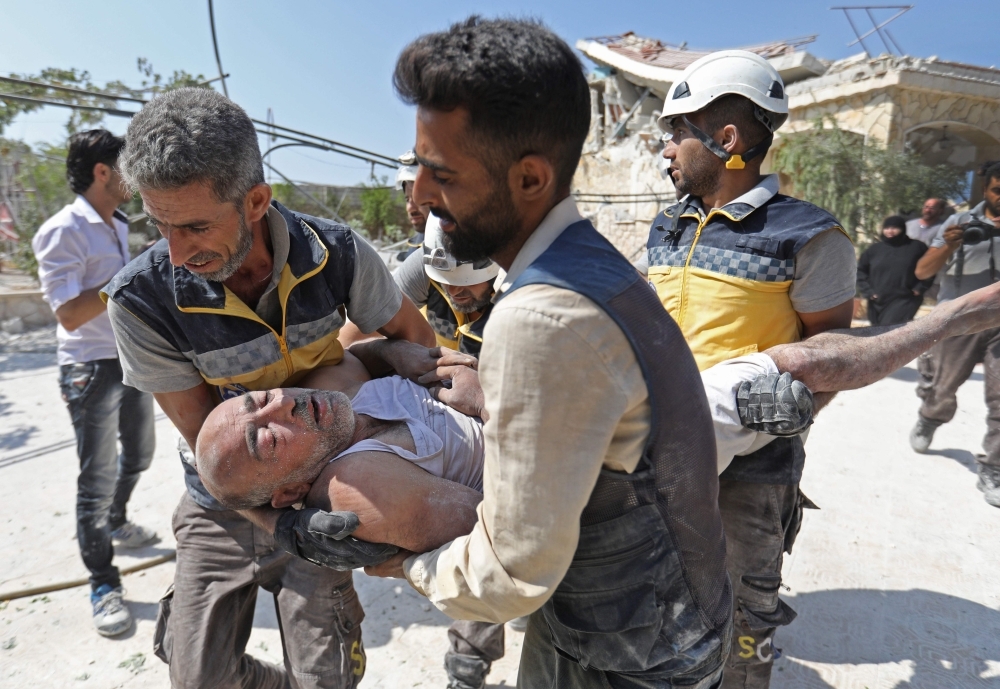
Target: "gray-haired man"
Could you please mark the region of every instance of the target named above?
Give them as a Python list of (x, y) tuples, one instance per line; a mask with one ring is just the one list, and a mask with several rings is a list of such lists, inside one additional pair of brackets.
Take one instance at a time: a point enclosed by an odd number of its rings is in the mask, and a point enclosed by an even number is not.
[[(414, 306), (402, 296), (376, 252), (347, 226), (293, 212), (274, 202), (264, 179), (256, 132), (245, 112), (220, 94), (206, 89), (180, 89), (154, 99), (131, 121), (120, 163), (125, 181), (140, 192), (147, 214), (166, 239), (121, 271), (105, 290), (127, 383), (152, 394), (192, 448), (204, 420), (221, 398), (296, 382), (310, 369), (338, 364), (344, 355), (337, 336), (348, 315), (362, 332), (433, 345), (434, 335)], [(365, 659), (360, 625), (363, 615), (349, 572), (323, 568), (294, 555), (346, 569), (384, 558), (384, 554), (344, 537), (358, 525), (355, 515), (303, 511), (227, 511), (207, 493), (192, 463), (184, 462), (188, 490), (174, 514), (178, 561), (173, 588), (161, 603), (155, 642), (157, 655), (170, 664), (171, 684), (180, 687), (354, 687), (364, 674)], [(284, 670), (245, 655), (258, 586), (273, 593), (282, 631)], [(251, 439), (255, 446), (275, 442), (265, 430)]]

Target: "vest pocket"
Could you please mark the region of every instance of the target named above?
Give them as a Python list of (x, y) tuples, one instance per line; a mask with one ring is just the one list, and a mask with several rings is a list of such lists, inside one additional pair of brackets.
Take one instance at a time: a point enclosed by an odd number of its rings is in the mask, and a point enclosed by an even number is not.
[(577, 552), (562, 582), (542, 610), (558, 652), (586, 667), (614, 673), (682, 672), (701, 664), (705, 658), (705, 643), (718, 645), (690, 593), (677, 552), (673, 550), (656, 505), (647, 505), (636, 508), (620, 517), (581, 528)]
[(580, 593), (557, 593), (543, 608), (543, 614), (550, 628), (555, 645), (585, 667), (614, 672), (639, 672), (647, 669), (663, 623), (663, 605), (656, 600), (655, 587), (652, 582), (641, 582), (613, 589)]

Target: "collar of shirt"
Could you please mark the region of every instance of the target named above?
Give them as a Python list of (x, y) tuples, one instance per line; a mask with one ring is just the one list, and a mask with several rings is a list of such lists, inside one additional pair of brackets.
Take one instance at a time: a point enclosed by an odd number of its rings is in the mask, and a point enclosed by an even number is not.
[[(124, 213), (116, 208), (113, 214), (113, 225), (109, 226), (84, 196), (78, 194), (70, 207), (79, 214), (91, 225), (100, 225), (111, 230), (117, 242), (125, 264), (131, 260), (127, 242), (128, 220)], [(124, 232), (124, 241), (122, 236)]]
[(985, 212), (985, 199), (978, 204), (967, 212), (972, 216), (980, 220), (986, 221), (990, 221)]
[(507, 272), (501, 269), (494, 283), (496, 294), (493, 301), (510, 288), (517, 279), (562, 233), (569, 226), (584, 219), (578, 210), (573, 197), (569, 196), (553, 207), (522, 247)]
[(265, 295), (276, 288), (280, 279), (281, 273), (287, 261), (290, 247), (290, 241), (287, 224), (279, 211), (275, 207), (269, 206), (266, 217), (272, 243), (273, 263), (272, 278)]
[[(719, 209), (739, 220), (745, 217), (755, 210), (764, 205), (774, 197), (779, 192), (779, 182), (777, 174), (771, 174), (765, 176), (751, 189), (742, 195), (726, 204)], [(682, 205), (687, 199), (689, 208), (695, 208), (702, 217), (705, 213), (700, 198), (688, 196), (681, 199)]]

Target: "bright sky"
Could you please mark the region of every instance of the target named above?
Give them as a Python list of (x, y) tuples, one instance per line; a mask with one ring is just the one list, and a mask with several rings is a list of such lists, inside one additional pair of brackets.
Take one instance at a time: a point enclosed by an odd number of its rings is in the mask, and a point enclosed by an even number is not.
[[(471, 13), (540, 18), (572, 45), (580, 38), (633, 32), (673, 43), (687, 41), (690, 48), (728, 48), (819, 33), (809, 50), (820, 58), (839, 59), (861, 51), (846, 44), (855, 38), (842, 12), (829, 10), (832, 3), (812, 0), (720, 0), (685, 3), (647, 0), (491, 0), (401, 2), (306, 0), (215, 0), (216, 23), (223, 66), (229, 74), (229, 95), (253, 116), (263, 120), (270, 106), (278, 123), (393, 156), (412, 147), (413, 110), (399, 102), (391, 89), (391, 71), (400, 49), (420, 34), (441, 29)], [(47, 66), (89, 70), (96, 84), (116, 79), (138, 86), (137, 57), (147, 57), (162, 75), (177, 69), (217, 77), (205, 0), (105, 0), (84, 3), (67, 0), (0, 0), (0, 74), (36, 72)], [(994, 28), (997, 16), (988, 0), (923, 0), (890, 26), (891, 34), (908, 54), (989, 66), (1000, 58)], [(272, 164), (293, 179), (334, 184), (353, 184), (368, 178), (368, 164), (321, 151), (291, 148), (273, 153)], [(4, 135), (33, 142), (62, 139), (68, 110), (49, 108), (16, 121)], [(125, 120), (110, 117), (105, 122), (113, 131), (124, 131)], [(862, 13), (855, 15), (859, 28), (867, 21)], [(874, 53), (882, 44), (872, 40), (868, 45)], [(878, 16), (886, 19), (892, 12), (880, 9)]]

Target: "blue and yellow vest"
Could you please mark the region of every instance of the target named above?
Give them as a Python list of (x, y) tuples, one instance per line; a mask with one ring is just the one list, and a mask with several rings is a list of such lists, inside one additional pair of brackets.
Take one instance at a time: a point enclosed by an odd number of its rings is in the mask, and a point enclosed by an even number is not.
[[(777, 193), (760, 207), (740, 202), (731, 203), (705, 214), (697, 200), (678, 203), (660, 214), (653, 222), (647, 243), (649, 278), (665, 308), (680, 326), (701, 371), (728, 359), (801, 339), (802, 327), (788, 294), (795, 273), (795, 256), (812, 238), (829, 229), (842, 230), (834, 217), (825, 210), (803, 201)], [(680, 213), (675, 224), (673, 215)]]
[(426, 305), (420, 309), (435, 333), (437, 344), (443, 347), (478, 357), (482, 346), (483, 332), (494, 304), (487, 305), (478, 319), (470, 321), (468, 315), (457, 311), (453, 308), (443, 287), (434, 280), (429, 280), (430, 288)]
[(206, 382), (218, 389), (222, 398), (247, 391), (291, 385), (315, 367), (340, 363), (344, 352), (337, 338), (345, 317), (356, 257), (352, 231), (346, 226), (290, 211), (276, 202), (271, 202), (288, 224), (289, 254), (277, 287), (282, 315), (280, 331), (272, 328), (223, 284), (206, 280), (182, 268), (172, 267), (165, 239), (120, 270), (104, 292), (192, 361)]

